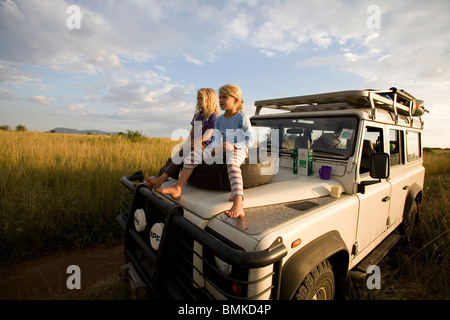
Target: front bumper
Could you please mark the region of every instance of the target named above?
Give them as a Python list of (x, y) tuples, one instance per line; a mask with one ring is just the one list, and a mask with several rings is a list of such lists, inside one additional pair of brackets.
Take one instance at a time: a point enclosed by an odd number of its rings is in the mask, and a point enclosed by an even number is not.
[[(139, 173), (120, 179), (124, 187), (122, 194), (121, 211), (116, 220), (125, 234), (125, 258), (127, 263), (131, 263), (131, 268), (146, 287), (146, 298), (206, 299), (279, 299), (282, 259), (288, 252), (279, 237), (267, 250), (255, 252), (247, 252), (238, 247), (227, 239), (221, 239), (220, 235), (209, 229), (201, 229), (183, 217), (183, 208), (150, 191), (144, 185), (131, 182), (143, 178)], [(150, 243), (151, 227), (156, 224), (164, 225), (158, 249), (154, 249)], [(144, 210), (147, 222), (146, 230), (137, 232), (134, 221), (134, 212), (139, 209)], [(232, 265), (232, 273), (226, 276), (217, 268), (214, 257)]]

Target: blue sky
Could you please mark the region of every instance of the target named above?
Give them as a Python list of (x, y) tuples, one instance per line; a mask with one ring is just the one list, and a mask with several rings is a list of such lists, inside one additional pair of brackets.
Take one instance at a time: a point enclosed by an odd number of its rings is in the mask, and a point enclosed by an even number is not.
[[(448, 95), (450, 84), (450, 21), (447, 16), (450, 9), (450, 1), (301, 1), (231, 0), (227, 1), (185, 0), (146, 1), (140, 0), (105, 0), (101, 1), (63, 0), (42, 1), (32, 0), (0, 0), (0, 123), (14, 127), (20, 123), (33, 131), (47, 131), (56, 127), (113, 131), (139, 130), (146, 136), (170, 137), (174, 129), (188, 128), (195, 108), (196, 90), (203, 87), (217, 88), (228, 83), (235, 83), (243, 89), (246, 114), (254, 114), (254, 100), (345, 90), (372, 88), (387, 89), (393, 86), (403, 89), (424, 100), (430, 113), (425, 115), (424, 146), (450, 147), (450, 109)], [(80, 9), (79, 20), (75, 11), (67, 10), (73, 4)], [(66, 26), (78, 21), (79, 29)]]

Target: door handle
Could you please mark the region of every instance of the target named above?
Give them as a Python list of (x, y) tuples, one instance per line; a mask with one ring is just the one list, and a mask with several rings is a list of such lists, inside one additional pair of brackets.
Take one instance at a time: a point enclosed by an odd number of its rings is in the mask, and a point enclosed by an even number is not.
[(390, 201), (391, 197), (389, 196), (387, 196), (383, 198), (382, 201), (383, 202), (385, 202)]

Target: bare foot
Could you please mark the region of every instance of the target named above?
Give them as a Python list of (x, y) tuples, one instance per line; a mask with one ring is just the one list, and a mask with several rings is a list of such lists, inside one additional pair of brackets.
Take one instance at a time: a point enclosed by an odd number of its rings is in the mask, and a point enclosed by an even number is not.
[(141, 184), (144, 184), (149, 190), (153, 190), (154, 186), (152, 185), (153, 184), (147, 181), (145, 181)]
[(148, 188), (150, 190), (154, 189), (153, 188), (153, 185), (149, 182), (145, 181), (141, 183), (133, 183), (134, 188), (135, 187), (141, 184), (142, 184)]
[(154, 187), (156, 189), (160, 188), (164, 181), (162, 181), (162, 179), (154, 177), (150, 177), (147, 175), (146, 174), (145, 179), (148, 183), (151, 183)]
[(180, 197), (182, 188), (176, 185), (174, 187), (166, 188), (160, 188), (156, 189), (156, 191), (164, 194), (169, 194), (173, 199), (178, 200)]
[(233, 205), (230, 209), (230, 210), (225, 211), (225, 214), (232, 218), (244, 217), (245, 215), (243, 203), (243, 197), (240, 195), (238, 195), (233, 198)]

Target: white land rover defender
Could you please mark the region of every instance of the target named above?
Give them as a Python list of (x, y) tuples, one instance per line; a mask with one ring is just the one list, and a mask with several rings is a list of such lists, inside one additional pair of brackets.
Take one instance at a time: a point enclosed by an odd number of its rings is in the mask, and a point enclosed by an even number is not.
[[(121, 179), (123, 186), (121, 209), (117, 221), (125, 234), (125, 264), (120, 272), (131, 283), (135, 296), (151, 298), (159, 297), (181, 299), (330, 299), (342, 296), (343, 286), (350, 275), (365, 274), (369, 265), (376, 264), (400, 238), (410, 237), (422, 195), (425, 170), (423, 166), (421, 139), (424, 109), (423, 103), (404, 91), (392, 88), (386, 91), (356, 90), (259, 101), (255, 101), (256, 113), (250, 119), (254, 130), (267, 139), (258, 143), (259, 150), (253, 150), (260, 158), (256, 164), (247, 163), (242, 165), (245, 194), (245, 217), (230, 218), (223, 213), (230, 206), (226, 172), (218, 165), (201, 165), (183, 190), (181, 198), (176, 201), (135, 182), (143, 181), (142, 171)], [(312, 157), (312, 173), (294, 172), (294, 157), (304, 148)], [(331, 174), (318, 175), (324, 167), (331, 167)], [(267, 108), (282, 110), (260, 115)], [(176, 180), (169, 180), (163, 187), (173, 185)]]

